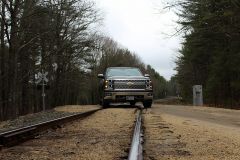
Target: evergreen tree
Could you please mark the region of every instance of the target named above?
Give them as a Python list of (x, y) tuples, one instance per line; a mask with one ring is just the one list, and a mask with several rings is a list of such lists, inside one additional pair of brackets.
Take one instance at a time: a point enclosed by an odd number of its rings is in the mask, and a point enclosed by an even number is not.
[(192, 90), (192, 86), (196, 84), (202, 84), (204, 88), (204, 94), (205, 102), (209, 104), (229, 106), (239, 106), (240, 78), (239, 80), (240, 71), (238, 63), (240, 62), (240, 51), (239, 42), (240, 34), (239, 30), (240, 16), (239, 12), (240, 4), (237, 0), (221, 0), (217, 1), (213, 0), (192, 0), (194, 1), (186, 0), (185, 3), (178, 3), (181, 7), (181, 11), (178, 15), (182, 18), (179, 22), (182, 26), (185, 33), (185, 41), (181, 50), (180, 55), (177, 61), (177, 66), (176, 70), (178, 71), (177, 77), (180, 84), (181, 92), (184, 97), (189, 100), (191, 99)]

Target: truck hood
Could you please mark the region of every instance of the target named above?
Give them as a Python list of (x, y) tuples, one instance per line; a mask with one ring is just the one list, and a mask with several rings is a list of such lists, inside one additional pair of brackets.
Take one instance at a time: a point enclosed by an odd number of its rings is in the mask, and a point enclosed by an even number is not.
[(126, 80), (124, 79), (129, 80), (133, 80), (131, 79), (137, 80), (135, 79), (140, 80), (146, 80), (151, 79), (149, 77), (139, 76), (111, 76), (113, 77), (109, 77), (106, 79), (113, 80), (119, 80), (117, 79)]

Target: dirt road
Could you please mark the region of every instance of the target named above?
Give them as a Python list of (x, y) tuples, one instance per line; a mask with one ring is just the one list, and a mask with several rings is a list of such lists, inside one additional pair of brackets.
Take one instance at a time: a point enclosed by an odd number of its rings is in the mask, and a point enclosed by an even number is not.
[(145, 159), (149, 160), (168, 159), (203, 159), (201, 160), (210, 159), (230, 159), (228, 160), (240, 159), (240, 111), (203, 107), (182, 106), (164, 105), (158, 105), (156, 104), (150, 109), (146, 111), (144, 115), (145, 131)]

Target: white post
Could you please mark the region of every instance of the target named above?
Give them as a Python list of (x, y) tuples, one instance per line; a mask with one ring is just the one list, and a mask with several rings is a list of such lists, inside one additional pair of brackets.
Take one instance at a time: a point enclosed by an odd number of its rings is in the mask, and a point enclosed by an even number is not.
[[(42, 103), (43, 111), (45, 111), (45, 87), (44, 80), (44, 76), (42, 76)], [(42, 75), (44, 75), (43, 68), (42, 70)]]

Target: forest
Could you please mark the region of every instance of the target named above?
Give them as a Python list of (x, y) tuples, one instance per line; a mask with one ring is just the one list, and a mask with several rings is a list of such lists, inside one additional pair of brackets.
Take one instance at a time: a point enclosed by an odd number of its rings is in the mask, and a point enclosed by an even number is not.
[(177, 73), (176, 77), (180, 90), (181, 95), (186, 101), (190, 102), (192, 99), (192, 85), (203, 85), (204, 99), (205, 104), (222, 107), (237, 108), (239, 109), (240, 105), (240, 25), (240, 1), (236, 0), (183, 0), (174, 3), (172, 6), (178, 8), (177, 14), (180, 16), (178, 22), (181, 26), (178, 32), (184, 36), (183, 46), (176, 61), (177, 67), (176, 66)]
[[(168, 90), (169, 83), (150, 66), (145, 64), (136, 54), (119, 44), (111, 38), (98, 31), (97, 29), (103, 18), (99, 10), (94, 2), (89, 0), (0, 0), (0, 44), (0, 120), (12, 119), (22, 115), (43, 111), (41, 86), (37, 85), (38, 80), (37, 76), (39, 72), (48, 72), (47, 77), (48, 80), (46, 89), (46, 109), (50, 109), (54, 107), (69, 104), (98, 104), (98, 83), (97, 74), (103, 72), (108, 66), (135, 66), (141, 68), (142, 71), (151, 75), (155, 87), (154, 94), (156, 99), (166, 97)], [(168, 91), (173, 93), (173, 87)]]

